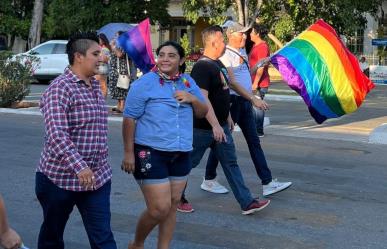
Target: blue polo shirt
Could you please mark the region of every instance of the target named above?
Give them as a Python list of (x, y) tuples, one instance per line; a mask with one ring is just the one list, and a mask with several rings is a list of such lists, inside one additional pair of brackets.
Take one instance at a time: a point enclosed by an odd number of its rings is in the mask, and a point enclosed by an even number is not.
[[(137, 80), (132, 83), (126, 99), (123, 116), (126, 118), (132, 118), (136, 120), (135, 143), (151, 147), (157, 150), (166, 151), (192, 151), (193, 123), (193, 110), (191, 104), (183, 103), (178, 103), (174, 96), (175, 90), (184, 90), (196, 96), (200, 101), (205, 102), (204, 98), (195, 82), (189, 75), (185, 74), (176, 81), (169, 81), (165, 80), (161, 85), (159, 75), (154, 72), (149, 72)], [(189, 81), (189, 85), (183, 82), (183, 78)]]

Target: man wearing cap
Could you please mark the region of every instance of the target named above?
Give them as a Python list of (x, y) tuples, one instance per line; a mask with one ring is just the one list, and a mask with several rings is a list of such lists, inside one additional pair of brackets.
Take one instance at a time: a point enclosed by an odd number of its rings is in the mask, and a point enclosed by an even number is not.
[[(264, 153), (260, 144), (260, 140), (257, 133), (255, 120), (253, 114), (253, 105), (259, 108), (260, 99), (252, 97), (252, 82), (250, 74), (248, 60), (245, 49), (246, 36), (245, 32), (249, 29), (236, 22), (232, 22), (227, 28), (228, 45), (224, 54), (220, 59), (227, 69), (230, 78), (231, 94), (231, 107), (230, 111), (233, 121), (238, 124), (242, 131), (248, 145), (249, 151), (257, 173), (263, 185), (263, 195), (266, 196), (276, 193), (289, 187), (293, 183), (289, 182), (279, 182), (275, 179), (273, 180), (272, 175), (267, 163)], [(207, 161), (205, 178), (201, 186), (202, 189), (214, 193), (228, 193), (227, 189), (216, 181), (216, 169), (218, 160), (212, 150)]]

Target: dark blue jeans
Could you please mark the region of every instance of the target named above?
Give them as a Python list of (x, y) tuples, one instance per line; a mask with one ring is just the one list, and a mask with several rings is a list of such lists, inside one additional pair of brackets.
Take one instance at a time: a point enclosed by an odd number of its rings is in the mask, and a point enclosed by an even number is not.
[[(266, 159), (260, 143), (260, 141), (256, 129), (256, 124), (253, 115), (252, 106), (251, 102), (239, 96), (231, 95), (231, 101), (232, 105), (230, 110), (233, 121), (239, 125), (246, 140), (249, 149), (250, 155), (254, 164), (256, 171), (258, 175), (261, 180), (262, 184), (267, 184), (272, 181), (272, 177), (270, 169), (268, 167)], [(205, 179), (210, 180), (216, 178), (216, 169), (218, 164), (218, 160), (216, 156), (212, 150), (211, 151), (207, 163), (206, 168), (206, 172)]]
[(111, 230), (110, 221), (111, 216), (110, 211), (110, 199), (111, 183), (110, 181), (97, 190), (93, 191), (77, 192), (65, 190), (60, 188), (53, 183), (43, 174), (39, 172), (36, 175), (36, 184), (35, 189), (37, 197), (42, 207), (43, 211), (44, 220), (41, 226), (38, 241), (38, 249), (64, 249), (63, 235), (66, 223), (75, 205), (81, 214), (91, 247), (93, 249), (117, 249), (115, 241)]
[(243, 179), (240, 169), (237, 163), (237, 159), (236, 155), (234, 142), (230, 131), (228, 125), (225, 125), (223, 128), (227, 138), (227, 142), (217, 143), (214, 139), (212, 130), (194, 129), (193, 136), (193, 151), (191, 152), (192, 168), (196, 167), (200, 162), (207, 148), (211, 148), (211, 149), (219, 160), (222, 167), (227, 180), (234, 195), (236, 199), (240, 205), (242, 209), (246, 209), (254, 200), (249, 190), (246, 186)]
[[(255, 107), (253, 107), (253, 116), (256, 123), (256, 127), (258, 135), (262, 135), (264, 134), (264, 130), (263, 127), (264, 123), (265, 111)], [(268, 92), (268, 88), (259, 88), (257, 94), (257, 96), (261, 97), (261, 99), (264, 99), (265, 94)]]

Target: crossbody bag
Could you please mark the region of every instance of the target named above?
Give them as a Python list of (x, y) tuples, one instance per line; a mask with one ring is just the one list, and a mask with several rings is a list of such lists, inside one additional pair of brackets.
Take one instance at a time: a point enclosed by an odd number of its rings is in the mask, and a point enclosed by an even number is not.
[[(119, 64), (120, 58), (117, 57), (117, 63), (118, 77), (116, 87), (127, 90), (128, 89), (130, 84), (130, 80), (129, 73), (126, 75), (127, 74), (120, 74), (120, 69)], [(130, 68), (129, 66), (129, 63), (127, 55), (125, 53), (126, 64), (127, 62), (127, 67), (128, 73)]]

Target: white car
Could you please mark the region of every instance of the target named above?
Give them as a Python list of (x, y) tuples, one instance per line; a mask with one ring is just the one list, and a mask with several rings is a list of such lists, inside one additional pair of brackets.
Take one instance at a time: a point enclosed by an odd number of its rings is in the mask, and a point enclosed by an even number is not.
[(67, 40), (50, 40), (39, 45), (26, 52), (18, 55), (32, 55), (38, 57), (40, 62), (33, 75), (35, 79), (42, 80), (49, 80), (53, 79), (64, 72), (64, 70), (69, 64), (68, 60), (68, 56), (66, 52), (66, 48)]

